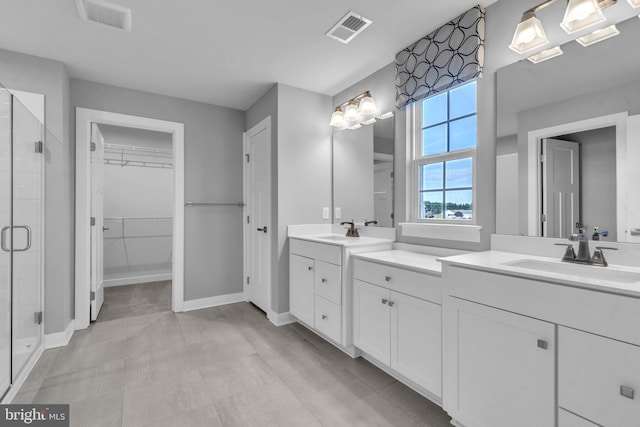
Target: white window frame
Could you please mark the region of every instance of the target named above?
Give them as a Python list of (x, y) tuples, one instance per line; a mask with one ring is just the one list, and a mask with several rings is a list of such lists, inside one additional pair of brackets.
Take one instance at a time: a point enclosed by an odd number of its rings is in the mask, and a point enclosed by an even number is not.
[[(423, 100), (413, 104), (407, 116), (408, 125), (407, 131), (410, 142), (410, 166), (407, 170), (410, 194), (408, 196), (410, 212), (409, 218), (412, 223), (429, 224), (466, 225), (477, 225), (477, 205), (476, 200), (477, 178), (477, 107), (476, 111), (476, 147), (469, 148), (426, 156), (421, 156), (422, 144), (422, 116)], [(471, 157), (472, 161), (472, 219), (451, 219), (421, 218), (420, 213), (421, 208), (420, 197), (420, 167), (423, 165), (443, 162)], [(443, 215), (447, 207), (443, 206)], [(476, 88), (476, 100), (477, 98), (477, 86)]]

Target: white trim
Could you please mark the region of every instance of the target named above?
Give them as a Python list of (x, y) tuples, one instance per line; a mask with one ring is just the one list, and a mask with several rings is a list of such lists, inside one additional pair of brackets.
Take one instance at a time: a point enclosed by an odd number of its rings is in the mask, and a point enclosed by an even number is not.
[(471, 242), (480, 242), (482, 226), (476, 225), (450, 224), (436, 223), (438, 224), (416, 223), (399, 223), (402, 237), (411, 237), (458, 241)]
[(106, 289), (106, 287), (114, 287), (130, 285), (146, 283), (154, 282), (159, 281), (167, 281), (172, 279), (172, 273), (167, 273), (165, 274), (160, 274), (148, 275), (132, 277), (116, 279), (108, 279), (103, 281), (103, 285)]
[(72, 337), (75, 330), (74, 321), (72, 318), (65, 328), (65, 330), (61, 332), (46, 334), (44, 340), (44, 348), (48, 350), (53, 348), (62, 347), (68, 345)]
[(625, 227), (626, 219), (621, 220), (623, 213), (626, 213), (626, 171), (625, 167), (626, 155), (627, 124), (628, 112), (623, 112), (554, 126), (530, 131), (527, 134), (527, 232), (528, 236), (540, 236), (540, 218), (541, 206), (539, 181), (540, 177), (540, 146), (542, 139), (612, 126), (616, 126), (616, 172), (617, 228), (618, 238), (625, 235)]
[(23, 385), (31, 372), (40, 358), (45, 349), (44, 345), (40, 344), (34, 351), (27, 363), (24, 367), (4, 397), (0, 402), (0, 404), (7, 404), (11, 403), (20, 390)]
[(173, 241), (172, 300), (172, 311), (177, 312), (182, 311), (184, 292), (184, 123), (174, 122), (77, 107), (76, 112), (76, 208), (75, 215), (76, 227), (75, 250), (75, 329), (86, 329), (90, 322), (89, 310), (90, 280), (89, 270), (90, 256), (89, 218), (90, 214), (90, 174), (89, 161), (90, 157), (89, 146), (91, 131), (91, 123), (105, 124), (172, 133), (173, 143), (174, 184)]
[(277, 313), (273, 311), (270, 311), (267, 316), (270, 322), (276, 326), (281, 326), (297, 322), (297, 319), (289, 312), (281, 313)]
[(229, 294), (212, 297), (204, 298), (193, 300), (184, 301), (182, 308), (184, 312), (214, 307), (224, 305), (241, 302), (245, 302), (245, 296), (243, 292), (239, 293)]

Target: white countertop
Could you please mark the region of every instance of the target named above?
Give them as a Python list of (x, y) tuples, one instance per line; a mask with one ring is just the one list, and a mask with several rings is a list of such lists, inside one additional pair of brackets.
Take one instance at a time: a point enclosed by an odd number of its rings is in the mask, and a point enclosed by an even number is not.
[[(497, 251), (475, 252), (447, 257), (441, 257), (437, 260), (443, 263), (465, 267), (473, 269), (554, 283), (604, 292), (625, 295), (640, 298), (640, 281), (630, 283), (602, 278), (597, 277), (606, 272), (597, 270), (609, 270), (613, 273), (619, 272), (623, 274), (626, 272), (640, 274), (640, 268), (614, 265), (606, 267), (582, 265), (563, 262), (558, 258), (554, 258)], [(510, 265), (521, 260), (527, 260), (544, 263), (553, 263), (550, 267), (561, 270), (565, 265), (570, 272), (547, 271)], [(584, 275), (575, 272), (584, 271)]]
[(438, 260), (438, 256), (402, 250), (390, 250), (386, 251), (370, 252), (354, 254), (353, 257), (356, 258), (396, 267), (408, 269), (422, 273), (439, 276), (441, 275), (441, 265)]
[(355, 247), (382, 244), (388, 244), (393, 243), (393, 239), (387, 239), (371, 237), (347, 237), (340, 234), (325, 233), (321, 234), (288, 235), (290, 238), (308, 241), (345, 247)]

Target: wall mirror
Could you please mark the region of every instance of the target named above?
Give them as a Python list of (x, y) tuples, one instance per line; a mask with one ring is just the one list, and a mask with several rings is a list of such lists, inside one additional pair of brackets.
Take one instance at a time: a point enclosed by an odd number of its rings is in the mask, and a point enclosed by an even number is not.
[(636, 52), (640, 33), (640, 20), (635, 16), (617, 24), (620, 35), (585, 48), (574, 41), (562, 45), (562, 56), (537, 64), (524, 60), (502, 68), (497, 73), (498, 112), (497, 119), (496, 233), (565, 238), (576, 231), (576, 223), (582, 224), (591, 235), (594, 225), (609, 231), (608, 241), (640, 242), (640, 193), (634, 187), (639, 178), (640, 145), (640, 56)]
[(383, 120), (379, 119), (371, 125), (364, 125), (357, 129), (347, 129), (335, 132), (333, 136), (333, 219), (335, 223), (352, 220), (359, 222), (376, 220), (378, 227), (393, 227), (393, 164), (394, 142), (394, 119), (391, 117)]

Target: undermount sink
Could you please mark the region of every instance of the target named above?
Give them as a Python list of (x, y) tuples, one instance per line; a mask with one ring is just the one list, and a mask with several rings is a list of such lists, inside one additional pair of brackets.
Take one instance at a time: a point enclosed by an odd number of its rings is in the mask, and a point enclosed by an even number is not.
[(640, 282), (640, 273), (630, 271), (620, 270), (609, 267), (570, 264), (566, 263), (526, 259), (514, 261), (504, 263), (505, 266), (516, 267), (544, 272), (553, 273), (600, 280), (614, 281), (624, 283), (633, 283)]

